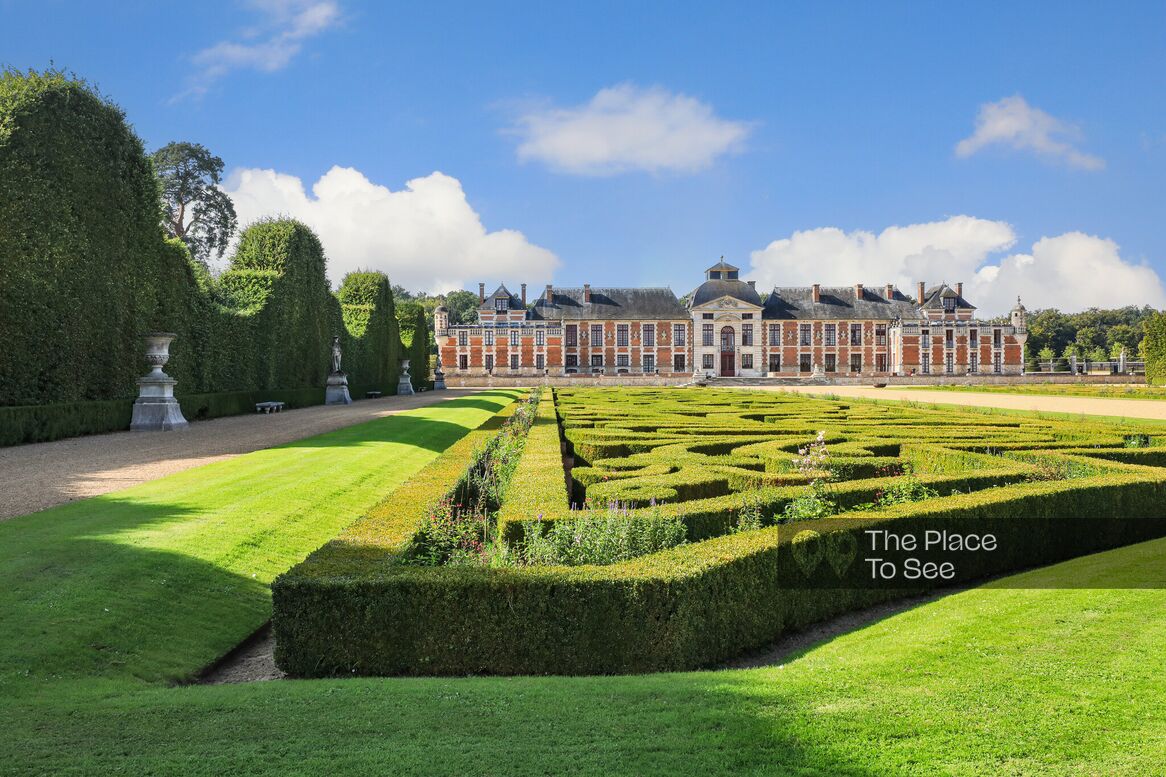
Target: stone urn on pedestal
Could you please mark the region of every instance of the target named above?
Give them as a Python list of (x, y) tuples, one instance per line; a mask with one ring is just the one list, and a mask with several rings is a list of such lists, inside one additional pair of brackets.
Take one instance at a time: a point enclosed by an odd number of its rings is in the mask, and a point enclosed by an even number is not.
[(442, 369), (441, 359), (439, 354), (436, 362), (434, 374), (434, 390), (445, 390), (446, 386), (444, 380), (444, 373)]
[(403, 359), (401, 362), (401, 372), (399, 377), (397, 395), (414, 395), (414, 391), (409, 373), (410, 359)]
[(144, 335), (146, 346), (146, 361), (152, 368), (148, 374), (137, 381), (139, 386), (139, 397), (135, 400), (130, 429), (134, 431), (160, 431), (183, 430), (189, 426), (173, 393), (177, 381), (163, 371), (163, 367), (168, 363), (170, 343), (176, 338), (176, 334), (155, 332)]

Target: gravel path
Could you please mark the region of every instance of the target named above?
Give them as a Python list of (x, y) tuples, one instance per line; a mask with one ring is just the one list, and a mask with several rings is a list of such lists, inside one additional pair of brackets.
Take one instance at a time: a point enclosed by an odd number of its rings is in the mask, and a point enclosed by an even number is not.
[(831, 394), (841, 397), (888, 400), (909, 400), (921, 403), (987, 407), (1032, 411), (1127, 417), (1133, 419), (1166, 420), (1166, 403), (1131, 399), (1007, 394), (954, 391), (931, 391), (923, 389), (876, 388), (872, 386), (770, 386), (742, 387), (734, 386), (729, 388), (746, 388), (750, 390), (791, 391), (810, 394)]
[(194, 423), (185, 432), (117, 433), (71, 438), (58, 441), (0, 448), (0, 520), (38, 511), (62, 503), (107, 493), (194, 467), (473, 393), (466, 390), (448, 390), (401, 397), (394, 396), (359, 401), (347, 406), (316, 406), (274, 414), (235, 416)]

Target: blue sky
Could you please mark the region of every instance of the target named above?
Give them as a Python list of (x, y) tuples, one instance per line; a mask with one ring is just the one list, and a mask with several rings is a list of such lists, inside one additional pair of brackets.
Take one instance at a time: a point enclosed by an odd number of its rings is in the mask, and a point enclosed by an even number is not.
[(681, 294), (722, 254), (766, 286), (965, 280), (984, 312), (995, 312), (1020, 292), (1031, 306), (1166, 305), (1160, 274), (1166, 273), (1166, 3), (806, 3), (390, 3), (332, 0), (178, 3), (139, 2), (97, 3), (0, 0), (0, 62), (17, 68), (63, 66), (89, 79), (119, 104), (150, 150), (173, 139), (201, 142), (223, 158), (232, 175), (227, 185), (245, 219), (276, 211), (303, 218), (322, 234), (335, 281), (349, 268), (375, 266), (412, 288), (506, 284), (668, 285)]

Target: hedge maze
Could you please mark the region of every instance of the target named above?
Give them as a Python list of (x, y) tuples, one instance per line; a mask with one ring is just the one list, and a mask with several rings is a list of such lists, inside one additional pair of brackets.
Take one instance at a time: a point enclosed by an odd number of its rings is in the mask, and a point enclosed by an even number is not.
[[(418, 568), (402, 561), (423, 519), (464, 475), (466, 455), (496, 432), (483, 428), (458, 444), (371, 514), (276, 582), (274, 589), (278, 662), (293, 675), (595, 673), (639, 672), (708, 666), (764, 646), (783, 634), (836, 614), (932, 587), (975, 580), (1166, 534), (1166, 428), (848, 401), (761, 392), (624, 388), (545, 390), (520, 458), (484, 533), (496, 551), (477, 563)], [(528, 563), (522, 549), (558, 526), (560, 538), (636, 521), (683, 522), (682, 542), (616, 563), (567, 566)], [(867, 562), (869, 530), (900, 535), (934, 533), (944, 544), (927, 557), (952, 562), (952, 576), (876, 578)], [(993, 536), (993, 550), (960, 548), (953, 541)], [(903, 567), (912, 554), (894, 547), (879, 556)]]

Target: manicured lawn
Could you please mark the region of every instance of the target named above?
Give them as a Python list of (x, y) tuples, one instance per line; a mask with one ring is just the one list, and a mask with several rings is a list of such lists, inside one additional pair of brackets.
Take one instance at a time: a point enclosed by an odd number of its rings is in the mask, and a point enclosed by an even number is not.
[(1137, 384), (1051, 384), (1030, 383), (1006, 385), (953, 385), (903, 386), (899, 388), (933, 391), (953, 391), (962, 392), (1052, 396), (1067, 396), (1099, 398), (1166, 400), (1166, 387)]
[(269, 619), (271, 580), (327, 540), (460, 437), (510, 402), (519, 391), (477, 394), (208, 465), (120, 491), (0, 523), (0, 681), (7, 683), (14, 677), (131, 677), (152, 681), (186, 678), (216, 659)]
[[(125, 681), (9, 684), (0, 766), (15, 773), (246, 774), (818, 774), (1101, 775), (1158, 773), (1166, 758), (1166, 565), (1166, 539), (1070, 561), (929, 603), (815, 647), (775, 668), (629, 677), (573, 678), (372, 679), (269, 682), (242, 686), (172, 688)], [(1105, 588), (1057, 588), (1088, 584)]]
[(1111, 775), (1160, 773), (1166, 747), (1166, 539), (1065, 562), (932, 601), (808, 649), (776, 668), (620, 677), (554, 677), (279, 681), (216, 687), (176, 685), (242, 639), (269, 616), (268, 583), (457, 439), (521, 392), (484, 393), (201, 468), (124, 491), (0, 524), (0, 775), (137, 774), (213, 775), (228, 774), (528, 774)]

